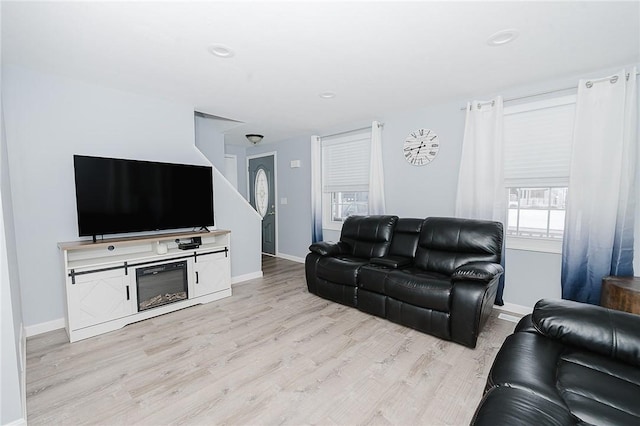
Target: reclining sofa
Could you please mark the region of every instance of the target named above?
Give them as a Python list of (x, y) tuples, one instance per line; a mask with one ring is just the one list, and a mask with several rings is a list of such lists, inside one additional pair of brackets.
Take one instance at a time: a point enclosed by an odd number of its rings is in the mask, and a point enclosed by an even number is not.
[(339, 242), (319, 242), (311, 245), (305, 260), (305, 273), (309, 292), (319, 296), (360, 310), (444, 339), (453, 341), (472, 348), (476, 346), (477, 338), (491, 311), (495, 299), (499, 278), (504, 271), (500, 264), (503, 240), (503, 225), (498, 222), (452, 218), (431, 217), (426, 219), (402, 218), (388, 216), (350, 216), (344, 221)]
[(471, 422), (472, 425), (575, 425), (579, 424), (616, 425), (640, 425), (640, 316), (597, 306), (564, 300), (541, 299), (535, 306), (532, 314), (524, 317), (517, 325), (514, 333), (505, 340), (494, 361), (488, 377), (484, 395)]

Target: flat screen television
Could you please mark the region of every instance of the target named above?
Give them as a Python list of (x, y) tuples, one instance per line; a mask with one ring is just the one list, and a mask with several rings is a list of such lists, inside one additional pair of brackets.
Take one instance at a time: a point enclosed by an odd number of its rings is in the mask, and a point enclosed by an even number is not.
[(212, 167), (191, 165), (74, 155), (76, 201), (79, 236), (94, 236), (98, 235), (214, 226)]

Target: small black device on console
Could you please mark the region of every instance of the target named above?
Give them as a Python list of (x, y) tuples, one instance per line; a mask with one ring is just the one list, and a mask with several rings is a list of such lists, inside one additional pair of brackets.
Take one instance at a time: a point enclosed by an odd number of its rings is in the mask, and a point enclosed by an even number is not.
[(201, 237), (192, 237), (190, 242), (178, 242), (178, 248), (182, 250), (185, 250), (199, 248), (202, 243), (202, 241)]

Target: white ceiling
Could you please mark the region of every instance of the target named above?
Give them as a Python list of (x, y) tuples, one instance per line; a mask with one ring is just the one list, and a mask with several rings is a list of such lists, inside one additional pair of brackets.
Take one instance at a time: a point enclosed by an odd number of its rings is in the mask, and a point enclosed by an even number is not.
[[(604, 68), (640, 62), (640, 2), (534, 1), (493, 2), (377, 1), (286, 1), (245, 1), (14, 2), (2, 0), (2, 63), (16, 64), (99, 84), (192, 105), (198, 111), (243, 122), (227, 131), (227, 142), (247, 144), (244, 133), (264, 133), (266, 142), (316, 132), (350, 122), (378, 119), (392, 112), (418, 108), (448, 99), (465, 99), (512, 87)], [(491, 34), (507, 28), (516, 28), (521, 35), (513, 42), (498, 48), (485, 44)], [(208, 47), (215, 43), (226, 45), (236, 53), (226, 60), (209, 54)], [(321, 99), (318, 94), (329, 91), (337, 93), (334, 99)]]

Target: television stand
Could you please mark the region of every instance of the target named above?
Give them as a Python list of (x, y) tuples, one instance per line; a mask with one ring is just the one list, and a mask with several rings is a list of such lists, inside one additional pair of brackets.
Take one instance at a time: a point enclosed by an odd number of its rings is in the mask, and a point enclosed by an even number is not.
[[(62, 255), (65, 278), (66, 302), (66, 328), (70, 343), (118, 329), (126, 325), (198, 304), (206, 303), (232, 295), (230, 271), (230, 230), (216, 230), (161, 234), (100, 240), (95, 242), (88, 240), (57, 243)], [(175, 291), (157, 291), (158, 306), (148, 307), (146, 294), (153, 293), (153, 284), (148, 284), (148, 277), (142, 289), (141, 281), (142, 272), (155, 266), (160, 271), (167, 271), (165, 280), (160, 281), (157, 286), (165, 286), (167, 281), (175, 281), (181, 287)], [(180, 239), (199, 237), (202, 242), (199, 247), (187, 250), (178, 249)]]

